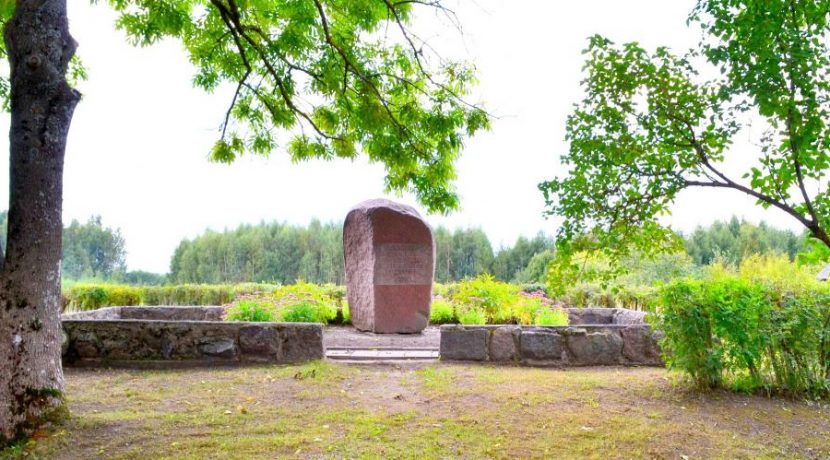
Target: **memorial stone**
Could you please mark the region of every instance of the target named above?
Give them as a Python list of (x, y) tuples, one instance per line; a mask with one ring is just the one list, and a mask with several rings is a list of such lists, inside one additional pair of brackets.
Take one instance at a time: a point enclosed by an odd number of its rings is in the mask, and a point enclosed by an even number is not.
[(352, 323), (358, 330), (380, 333), (414, 333), (422, 331), (428, 323), (433, 281), (435, 252), (432, 231), (416, 210), (411, 207), (383, 199), (375, 199), (360, 203), (349, 212), (344, 223), (343, 236), (345, 267), (349, 306)]

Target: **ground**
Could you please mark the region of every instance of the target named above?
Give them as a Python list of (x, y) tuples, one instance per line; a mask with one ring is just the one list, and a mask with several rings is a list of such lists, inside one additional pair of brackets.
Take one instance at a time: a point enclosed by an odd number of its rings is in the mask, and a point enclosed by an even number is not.
[(67, 369), (67, 393), (72, 416), (65, 425), (37, 433), (36, 440), (3, 455), (28, 458), (276, 458), (280, 457), (345, 458), (513, 458), (522, 457), (583, 458), (830, 458), (830, 407), (826, 404), (715, 392), (703, 394), (692, 391), (676, 375), (658, 368), (586, 368), (566, 370), (438, 363), (362, 366), (316, 361), (305, 365), (168, 370)]

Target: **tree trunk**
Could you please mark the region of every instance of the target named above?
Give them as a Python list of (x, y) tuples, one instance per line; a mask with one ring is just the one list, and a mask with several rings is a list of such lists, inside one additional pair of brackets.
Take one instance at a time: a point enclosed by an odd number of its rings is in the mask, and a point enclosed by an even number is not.
[(57, 409), (62, 407), (64, 382), (61, 365), (60, 280), (62, 181), (67, 132), (80, 94), (69, 86), (65, 79), (68, 64), (77, 45), (69, 34), (65, 0), (18, 0), (14, 16), (6, 25), (5, 36), (11, 73), (10, 188), (7, 247), (0, 279), (0, 441), (13, 439), (24, 434)]

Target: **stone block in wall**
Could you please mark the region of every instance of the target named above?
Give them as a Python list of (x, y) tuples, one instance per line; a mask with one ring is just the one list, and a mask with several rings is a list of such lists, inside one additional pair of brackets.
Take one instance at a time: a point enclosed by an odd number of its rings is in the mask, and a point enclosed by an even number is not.
[(660, 353), (657, 334), (647, 325), (633, 325), (620, 330), (623, 341), (623, 348), (622, 352), (625, 359), (631, 363), (646, 365), (662, 365), (663, 363)]
[(489, 357), (491, 361), (515, 361), (519, 359), (518, 341), (522, 329), (518, 326), (503, 326), (492, 330), (489, 345)]
[(624, 309), (615, 309), (613, 317), (613, 324), (624, 325), (635, 325), (633, 324), (641, 325), (646, 324), (645, 320), (646, 312)]
[(441, 359), (452, 360), (486, 361), (488, 358), (488, 342), (490, 331), (482, 327), (465, 328), (464, 326), (444, 326), (441, 328), (440, 351)]
[(275, 325), (265, 324), (251, 324), (243, 327), (239, 330), (239, 342), (241, 358), (246, 361), (267, 362), (273, 362), (278, 360), (280, 353), (280, 341), (279, 333)]
[(325, 356), (325, 350), (323, 344), (323, 335), (322, 326), (318, 324), (294, 323), (296, 324), (281, 324), (277, 325), (280, 338), (280, 354), (278, 358), (278, 362), (290, 363), (321, 359)]
[(572, 358), (571, 364), (576, 365), (605, 365), (622, 364), (623, 339), (617, 330), (612, 329), (600, 331), (587, 331), (584, 333), (567, 335), (567, 345)]
[(567, 361), (567, 351), (564, 337), (557, 330), (538, 328), (540, 329), (522, 330), (520, 337), (520, 354), (522, 360), (533, 361), (541, 361), (560, 362)]
[(77, 334), (72, 341), (72, 348), (78, 358), (83, 359), (91, 359), (98, 358), (100, 354), (99, 352), (98, 339), (96, 335), (91, 331), (81, 330)]
[(596, 325), (613, 324), (614, 316), (616, 309), (608, 308), (589, 307), (587, 308), (568, 308), (569, 322), (570, 325)]
[(234, 339), (230, 337), (218, 336), (220, 337), (207, 337), (203, 338), (198, 341), (198, 349), (202, 357), (234, 360), (237, 358), (237, 347)]

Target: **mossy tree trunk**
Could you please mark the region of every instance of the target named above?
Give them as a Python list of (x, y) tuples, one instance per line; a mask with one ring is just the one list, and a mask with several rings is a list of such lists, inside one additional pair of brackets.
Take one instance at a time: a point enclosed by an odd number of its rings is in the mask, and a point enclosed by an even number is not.
[(81, 95), (69, 86), (65, 78), (67, 67), (77, 45), (69, 34), (65, 0), (17, 0), (14, 17), (6, 24), (5, 37), (10, 67), (11, 96), (10, 163), (10, 196), (6, 253), (0, 265), (0, 442), (18, 437), (63, 404), (64, 380), (61, 365), (60, 280), (62, 184), (66, 139), (74, 109)]

